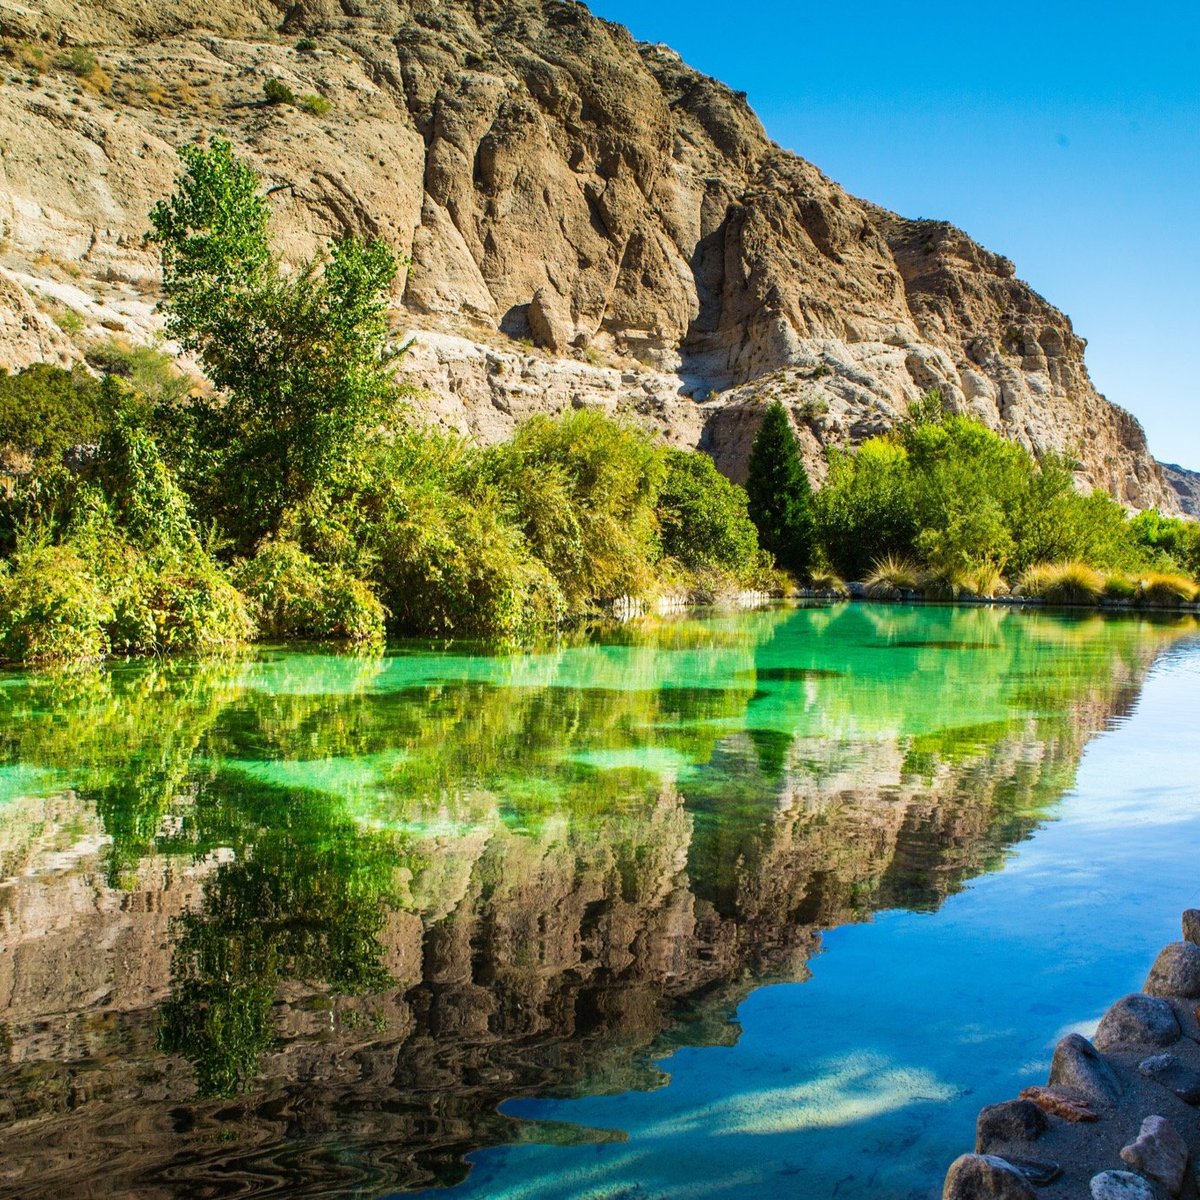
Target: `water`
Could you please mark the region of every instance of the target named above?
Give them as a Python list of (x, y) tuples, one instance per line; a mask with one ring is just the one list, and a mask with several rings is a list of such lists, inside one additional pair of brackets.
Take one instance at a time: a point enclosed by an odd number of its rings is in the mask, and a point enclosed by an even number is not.
[(977, 1108), (1044, 1078), (1054, 1040), (1069, 1028), (1089, 1029), (1112, 998), (1134, 988), (1198, 891), (1200, 643), (1195, 624), (968, 609), (844, 605), (641, 623), (526, 656), (409, 645), (376, 659), (268, 651), (231, 662), (122, 665), (94, 677), (0, 676), (0, 1194), (24, 1196), (369, 1196), (426, 1190), (442, 1197), (937, 1197), (947, 1161), (971, 1144)]

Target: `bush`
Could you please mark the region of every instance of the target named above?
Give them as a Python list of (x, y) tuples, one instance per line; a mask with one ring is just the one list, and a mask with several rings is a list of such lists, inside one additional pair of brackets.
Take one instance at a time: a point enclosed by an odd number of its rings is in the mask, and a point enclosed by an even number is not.
[(323, 116), (332, 109), (332, 102), (327, 98), (317, 93), (301, 94), (295, 101), (296, 106), (314, 116)]
[(264, 84), (263, 90), (265, 101), (270, 105), (285, 104), (295, 104), (296, 100), (295, 94), (289, 85), (279, 78), (270, 78)]
[(317, 563), (292, 541), (266, 541), (254, 558), (235, 567), (234, 580), (255, 608), (260, 632), (275, 639), (344, 640), (359, 643), (379, 642), (384, 636), (386, 615), (382, 605), (367, 585), (338, 566)]
[(81, 367), (68, 370), (39, 362), (11, 375), (0, 367), (0, 442), (55, 459), (70, 447), (96, 443), (107, 424), (107, 406), (102, 397), (100, 383)]
[(296, 44), (295, 48), (297, 52), (304, 53), (311, 53), (315, 51), (317, 47), (315, 40), (310, 37), (302, 37)]
[(748, 498), (745, 490), (721, 475), (707, 454), (670, 449), (665, 455), (666, 473), (658, 498), (657, 509), (663, 553), (679, 562), (692, 571), (714, 568), (729, 572), (740, 582), (748, 583), (764, 565), (755, 527), (748, 514)]
[(15, 556), (6, 575), (0, 579), (0, 659), (33, 665), (84, 664), (101, 660), (109, 651), (107, 627), (115, 615), (110, 598), (79, 554), (70, 546), (35, 546)]

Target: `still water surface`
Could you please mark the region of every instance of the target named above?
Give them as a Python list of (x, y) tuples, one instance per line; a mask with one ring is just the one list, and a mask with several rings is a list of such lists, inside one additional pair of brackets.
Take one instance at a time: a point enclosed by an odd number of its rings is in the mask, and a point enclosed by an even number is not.
[(0, 1194), (18, 1196), (380, 1196), (424, 1190), (443, 1197), (936, 1197), (947, 1162), (971, 1143), (977, 1108), (1043, 1078), (1056, 1037), (1094, 1022), (1110, 1000), (1136, 986), (1184, 907), (1200, 901), (1194, 866), (1200, 841), (1200, 645), (1195, 624), (968, 609), (841, 606), (644, 622), (529, 655), (403, 645), (379, 659), (268, 651), (232, 663), (133, 664), (88, 677), (0, 676)]

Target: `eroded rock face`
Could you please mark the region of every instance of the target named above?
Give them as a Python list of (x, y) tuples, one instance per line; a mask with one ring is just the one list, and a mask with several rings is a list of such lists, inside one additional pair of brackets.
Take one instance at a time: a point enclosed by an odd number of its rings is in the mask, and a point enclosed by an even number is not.
[[(580, 405), (610, 401), (606, 368), (633, 379), (625, 389), (670, 397), (663, 419), (673, 440), (718, 449), (722, 467), (738, 478), (762, 401), (777, 396), (792, 409), (812, 471), (821, 475), (824, 449), (890, 428), (924, 389), (939, 385), (951, 403), (1032, 449), (1071, 451), (1083, 460), (1079, 483), (1106, 487), (1130, 504), (1179, 507), (1134, 419), (1095, 393), (1071, 322), (1015, 277), (1013, 266), (945, 223), (906, 220), (859, 200), (771, 142), (741, 95), (691, 69), (667, 48), (637, 44), (624, 29), (592, 17), (582, 5), (539, 0), (376, 0), (351, 7), (323, 1), (144, 5), (131, 0), (35, 0), (0, 17), (0, 32), (94, 45), (103, 78), (8, 70), (0, 89), (0, 220), (6, 240), (0, 279), (18, 319), (0, 321), (0, 360), (16, 367), (43, 357), (77, 357), (86, 341), (118, 330), (143, 340), (157, 328), (155, 259), (141, 240), (150, 203), (171, 186), (176, 145), (221, 127), (265, 176), (288, 258), (295, 260), (344, 230), (385, 237), (414, 260), (395, 297), (397, 325), (456, 336), (484, 352), (464, 355), (459, 426), (501, 437), (516, 416), (493, 413), (486, 352), (528, 337), (548, 361), (582, 368), (571, 399)], [(261, 103), (263, 82), (273, 76), (334, 102), (326, 116)], [(67, 336), (56, 321), (68, 309), (84, 329)], [(414, 363), (414, 378), (434, 388), (440, 380)], [(301, 33), (315, 39), (315, 50), (296, 50)]]

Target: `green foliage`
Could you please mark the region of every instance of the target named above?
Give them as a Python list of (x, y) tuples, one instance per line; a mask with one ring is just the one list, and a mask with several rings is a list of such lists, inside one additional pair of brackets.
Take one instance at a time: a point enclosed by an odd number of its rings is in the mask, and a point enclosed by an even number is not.
[(0, 369), (0, 443), (54, 459), (73, 446), (96, 443), (105, 427), (107, 414), (99, 383), (82, 367), (69, 370), (39, 362), (15, 374)]
[(357, 643), (382, 642), (385, 629), (385, 610), (372, 591), (340, 566), (316, 562), (293, 542), (268, 540), (260, 548), (254, 558), (236, 566), (233, 579), (256, 608), (260, 633), (277, 639), (344, 640)]
[(149, 408), (169, 407), (183, 403), (195, 388), (195, 380), (177, 368), (172, 358), (162, 350), (149, 345), (133, 345), (124, 339), (110, 338), (87, 347), (85, 356), (88, 363), (103, 375), (111, 375), (126, 380), (134, 396), (144, 401)]
[(763, 423), (754, 441), (749, 460), (747, 490), (749, 515), (757, 529), (762, 547), (774, 555), (780, 567), (798, 574), (808, 571), (813, 557), (814, 521), (811, 488), (801, 459), (790, 419), (782, 404), (774, 402), (768, 406)]
[(302, 53), (311, 53), (316, 50), (317, 45), (314, 39), (306, 36), (299, 39), (295, 47), (296, 51)]
[(307, 93), (296, 97), (295, 106), (314, 116), (323, 116), (332, 109), (332, 102), (325, 96), (314, 93)]
[(817, 540), (836, 571), (845, 578), (862, 579), (871, 569), (873, 563), (890, 555), (911, 555), (918, 530), (914, 499), (909, 483), (908, 455), (903, 446), (886, 439), (870, 439), (852, 453), (833, 449), (829, 453), (829, 470), (824, 485), (815, 498)]
[(1186, 572), (1194, 577), (1200, 577), (1200, 522), (1174, 517), (1167, 517), (1152, 508), (1138, 514), (1130, 521), (1130, 532), (1135, 543), (1147, 556), (1153, 566), (1168, 569), (1173, 568)]
[(187, 146), (180, 153), (186, 169), (175, 193), (152, 210), (153, 235), (161, 250), (168, 331), (197, 356), (218, 394), (197, 398), (169, 414), (165, 425), (190, 494), (203, 516), (216, 518), (248, 550), (264, 535), (278, 533), (284, 512), (337, 483), (342, 466), (362, 441), (391, 416), (398, 402), (387, 321), (388, 293), (398, 262), (386, 244), (347, 238), (332, 243), (327, 258), (309, 260), (294, 276), (284, 276), (273, 256), (267, 228), (267, 210), (256, 173), (234, 156), (227, 141), (214, 138), (207, 147)]
[(666, 454), (666, 472), (657, 505), (663, 552), (693, 571), (712, 569), (728, 571), (740, 582), (749, 583), (764, 564), (755, 527), (748, 514), (748, 498), (745, 490), (722, 476), (708, 455), (671, 449)]
[(295, 94), (291, 87), (282, 80), (277, 78), (270, 78), (264, 84), (263, 90), (265, 101), (269, 104), (293, 104), (297, 101)]
[(483, 476), (496, 487), (511, 517), (532, 551), (553, 576), (571, 613), (582, 612), (589, 604), (613, 600), (622, 595), (643, 595), (654, 587), (653, 565), (661, 555), (656, 505), (666, 471), (664, 450), (645, 431), (589, 410), (579, 410), (556, 420), (539, 415), (522, 424), (511, 441), (485, 454)]

